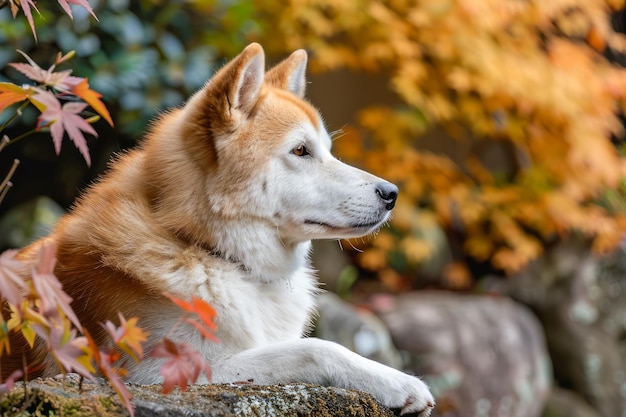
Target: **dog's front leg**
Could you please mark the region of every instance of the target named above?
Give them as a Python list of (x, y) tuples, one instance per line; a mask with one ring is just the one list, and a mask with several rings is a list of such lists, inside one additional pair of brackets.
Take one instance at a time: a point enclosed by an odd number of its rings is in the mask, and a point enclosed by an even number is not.
[(421, 417), (429, 416), (435, 402), (426, 385), (419, 379), (371, 360), (365, 358), (335, 343), (313, 338), (306, 338), (269, 345), (240, 352), (226, 359), (213, 364), (213, 382), (217, 383), (241, 381), (251, 381), (256, 384), (270, 384), (302, 382), (360, 390), (369, 393), (387, 407), (401, 409), (401, 414), (416, 413)]

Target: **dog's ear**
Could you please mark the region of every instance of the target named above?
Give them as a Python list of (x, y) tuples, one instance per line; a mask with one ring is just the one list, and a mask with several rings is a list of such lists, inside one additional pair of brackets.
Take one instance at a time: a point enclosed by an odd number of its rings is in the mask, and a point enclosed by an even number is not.
[(256, 104), (264, 81), (265, 65), (265, 58), (263, 49), (257, 42), (248, 46), (236, 57), (221, 68), (207, 83), (202, 89), (192, 96), (184, 108), (184, 122), (181, 134), (187, 141), (186, 147), (194, 158), (210, 168), (216, 162), (216, 153), (214, 141), (216, 134), (228, 132), (251, 112)]
[(307, 52), (301, 49), (294, 52), (287, 58), (278, 64), (265, 74), (265, 79), (267, 83), (275, 87), (290, 91), (301, 98), (304, 97), (306, 86), (306, 76)]
[(238, 109), (244, 112), (249, 112), (254, 106), (258, 98), (260, 89), (264, 79), (265, 69), (265, 61), (264, 52), (261, 46), (256, 43), (252, 43), (243, 50), (230, 64), (233, 77), (227, 92), (229, 104), (232, 109)]
[(194, 97), (189, 103), (188, 107), (208, 114), (216, 121), (229, 121), (234, 114), (233, 110), (248, 114), (257, 102), (260, 90), (264, 80), (265, 66), (265, 60), (263, 48), (258, 43), (251, 43), (239, 55), (222, 67)]

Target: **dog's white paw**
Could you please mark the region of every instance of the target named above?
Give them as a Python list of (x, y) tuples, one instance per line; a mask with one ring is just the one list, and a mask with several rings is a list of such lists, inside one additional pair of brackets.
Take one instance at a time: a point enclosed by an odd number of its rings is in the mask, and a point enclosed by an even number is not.
[(426, 384), (418, 378), (396, 371), (398, 373), (394, 377), (394, 382), (388, 385), (383, 394), (384, 396), (382, 400), (383, 404), (391, 408), (400, 409), (400, 415), (415, 414), (420, 417), (429, 417), (435, 405), (435, 401)]
[(422, 417), (429, 417), (435, 405), (435, 401), (426, 384), (418, 378), (397, 370), (361, 357), (360, 361), (364, 365), (361, 373), (354, 374), (352, 381), (356, 388), (369, 393), (388, 408), (400, 410), (401, 415), (413, 414)]
[(429, 417), (435, 405), (435, 401), (426, 384), (418, 378), (361, 356), (343, 347), (331, 342), (309, 339), (308, 345), (312, 348), (310, 354), (319, 358), (318, 364), (326, 365), (325, 369), (317, 369), (325, 376), (326, 382), (331, 381), (330, 385), (341, 386), (367, 392), (388, 408), (400, 410), (401, 415), (413, 414), (422, 417)]

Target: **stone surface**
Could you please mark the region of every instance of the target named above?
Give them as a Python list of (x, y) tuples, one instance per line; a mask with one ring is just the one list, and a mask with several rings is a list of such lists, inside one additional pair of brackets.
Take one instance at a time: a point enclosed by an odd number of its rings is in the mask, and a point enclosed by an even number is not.
[[(160, 394), (161, 386), (146, 386), (128, 385), (133, 397), (136, 417), (216, 417), (303, 416), (330, 417), (352, 416), (393, 417), (393, 412), (377, 403), (370, 395), (356, 391), (303, 384), (260, 386), (248, 384), (217, 384), (191, 387), (185, 392), (176, 391), (165, 396)], [(9, 394), (0, 394), (0, 415), (37, 415), (72, 416), (76, 417), (89, 416), (111, 417), (128, 415), (126, 410), (122, 408), (113, 390), (101, 381), (97, 383), (85, 380), (80, 387), (76, 374), (48, 379), (39, 379), (28, 383), (26, 397), (23, 383), (18, 383)]]
[(600, 417), (600, 414), (588, 405), (585, 400), (578, 395), (571, 391), (556, 387), (553, 387), (549, 396), (545, 411), (543, 417)]
[(578, 393), (601, 417), (626, 417), (626, 326), (626, 251), (623, 247), (612, 256), (601, 259), (592, 254), (588, 244), (582, 241), (570, 240), (553, 247), (518, 276), (505, 280), (495, 280), (492, 284), (493, 289), (511, 296), (529, 306), (536, 314), (544, 327), (548, 346), (553, 363), (555, 379), (558, 385)]
[(464, 295), (431, 291), (424, 291), (396, 296), (382, 296), (373, 299), (373, 304), (390, 330), (395, 346), (406, 355), (405, 371), (423, 376), (438, 401), (433, 416), (457, 417), (473, 416), (480, 417), (540, 417), (551, 385), (551, 370), (542, 330), (538, 321), (528, 309), (508, 298), (484, 296)]

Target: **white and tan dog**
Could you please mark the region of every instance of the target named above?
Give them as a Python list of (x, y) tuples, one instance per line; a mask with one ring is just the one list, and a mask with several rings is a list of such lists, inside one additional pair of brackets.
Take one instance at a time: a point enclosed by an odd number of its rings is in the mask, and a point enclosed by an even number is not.
[[(371, 233), (388, 220), (399, 190), (392, 184), (338, 161), (330, 154), (331, 140), (318, 113), (304, 98), (307, 54), (301, 49), (266, 73), (263, 49), (257, 44), (252, 44), (223, 68), (182, 108), (167, 113), (156, 122), (141, 147), (120, 157), (100, 181), (91, 187), (50, 236), (24, 249), (19, 258), (33, 263), (38, 248), (44, 241), (54, 241), (58, 248), (56, 274), (73, 300), (74, 311), (99, 344), (107, 338), (99, 323), (116, 318), (118, 310), (126, 317), (139, 317), (139, 326), (149, 332), (148, 350), (170, 330), (181, 313), (163, 294), (169, 293), (182, 299), (199, 296), (216, 308), (219, 344), (203, 341), (193, 328), (180, 326), (173, 339), (192, 343), (207, 359), (212, 368), (213, 382), (252, 381), (256, 384), (306, 382), (363, 390), (385, 405), (428, 417), (435, 401), (421, 380), (364, 358), (332, 342), (303, 337), (314, 313), (317, 283), (309, 264), (310, 239), (359, 237)], [(159, 383), (158, 361), (149, 358), (129, 371), (131, 383)]]

